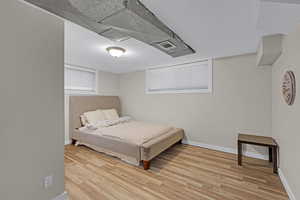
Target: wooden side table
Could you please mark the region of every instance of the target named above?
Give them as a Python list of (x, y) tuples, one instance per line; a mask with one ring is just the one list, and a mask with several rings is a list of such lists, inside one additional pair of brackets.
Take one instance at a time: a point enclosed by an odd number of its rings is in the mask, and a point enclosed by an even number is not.
[(269, 162), (273, 162), (273, 172), (277, 174), (278, 174), (278, 146), (276, 142), (273, 138), (269, 137), (260, 136), (241, 134), (239, 134), (238, 137), (238, 165), (242, 166), (242, 145), (245, 144), (256, 145), (260, 146), (264, 146), (268, 147), (269, 151)]

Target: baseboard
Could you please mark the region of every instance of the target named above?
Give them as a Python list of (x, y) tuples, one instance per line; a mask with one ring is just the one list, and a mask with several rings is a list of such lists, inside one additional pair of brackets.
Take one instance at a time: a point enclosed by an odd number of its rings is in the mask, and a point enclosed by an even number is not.
[(69, 193), (65, 192), (60, 195), (54, 198), (53, 200), (69, 200), (68, 194)]
[[(237, 149), (225, 147), (218, 146), (207, 144), (191, 141), (187, 140), (183, 140), (183, 143), (186, 144), (194, 146), (196, 146), (200, 147), (214, 150), (219, 151), (225, 152), (228, 153), (237, 154)], [(243, 152), (243, 156), (244, 154), (245, 156), (259, 159), (268, 160), (268, 155), (264, 155), (252, 152), (245, 151), (247, 152)]]
[(281, 169), (279, 167), (278, 172), (278, 174), (285, 189), (288, 195), (290, 200), (296, 200), (296, 198), (291, 189), (286, 178), (285, 177)]
[(71, 144), (71, 141), (70, 140), (66, 140), (65, 143), (65, 145), (67, 145)]

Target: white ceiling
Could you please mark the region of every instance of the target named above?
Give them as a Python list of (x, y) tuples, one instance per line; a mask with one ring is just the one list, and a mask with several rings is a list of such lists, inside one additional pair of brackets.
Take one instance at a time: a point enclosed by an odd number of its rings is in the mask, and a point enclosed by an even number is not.
[[(296, 0), (291, 0), (287, 3), (277, 3), (284, 0), (183, 0), (141, 0), (155, 15), (181, 37), (184, 41), (195, 49), (197, 53), (192, 55), (185, 56), (178, 58), (173, 58), (152, 47), (134, 39), (131, 39), (124, 42), (115, 43), (97, 34), (70, 22), (66, 22), (65, 31), (65, 62), (71, 64), (108, 71), (116, 73), (123, 73), (145, 69), (149, 67), (174, 64), (179, 63), (197, 60), (210, 57), (224, 57), (256, 52), (259, 41), (262, 35), (278, 33), (287, 33), (300, 23), (300, 4), (295, 4)], [(120, 46), (127, 50), (126, 54), (120, 58), (113, 58), (109, 56), (105, 49), (110, 46)]]

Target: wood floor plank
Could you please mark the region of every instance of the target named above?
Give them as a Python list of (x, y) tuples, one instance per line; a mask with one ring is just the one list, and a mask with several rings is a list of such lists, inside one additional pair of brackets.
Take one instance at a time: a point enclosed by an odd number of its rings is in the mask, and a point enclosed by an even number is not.
[(97, 152), (83, 146), (76, 147), (71, 145), (65, 146), (65, 179), (66, 189), (70, 196), (70, 200), (180, 200), (269, 200), (288, 200), (288, 197), (278, 176), (272, 173), (271, 165), (266, 161), (250, 158), (245, 158), (242, 167), (237, 165), (236, 155), (182, 144), (178, 144), (160, 155), (152, 161), (151, 169), (146, 171), (141, 167), (137, 167), (129, 165), (116, 158)]

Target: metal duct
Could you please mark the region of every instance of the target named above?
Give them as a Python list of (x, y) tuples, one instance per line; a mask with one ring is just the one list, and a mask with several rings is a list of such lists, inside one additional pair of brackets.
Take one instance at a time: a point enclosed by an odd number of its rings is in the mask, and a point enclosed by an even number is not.
[(26, 1), (80, 25), (93, 31), (103, 36), (112, 40), (121, 42), (130, 38), (134, 38), (150, 45), (164, 52), (173, 57), (177, 57), (195, 53), (195, 51), (188, 45), (175, 33), (164, 24), (150, 11), (138, 0), (24, 0)]

